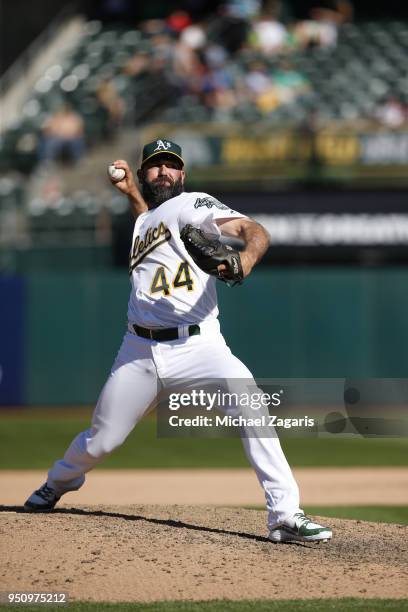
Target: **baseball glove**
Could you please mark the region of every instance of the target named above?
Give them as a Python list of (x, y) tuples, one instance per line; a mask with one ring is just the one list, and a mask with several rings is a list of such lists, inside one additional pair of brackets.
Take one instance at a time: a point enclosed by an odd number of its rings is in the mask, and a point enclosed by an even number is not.
[[(207, 237), (203, 231), (190, 225), (186, 225), (181, 231), (180, 235), (186, 249), (196, 264), (205, 272), (216, 277), (231, 286), (242, 283), (243, 279), (243, 271), (239, 252), (228, 245), (223, 244), (218, 240)], [(221, 272), (217, 269), (219, 264), (225, 264), (226, 269)]]

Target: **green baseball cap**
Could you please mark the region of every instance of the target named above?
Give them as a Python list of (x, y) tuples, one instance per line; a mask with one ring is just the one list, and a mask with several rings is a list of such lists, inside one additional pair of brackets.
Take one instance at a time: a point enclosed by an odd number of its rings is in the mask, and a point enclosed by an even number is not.
[(143, 149), (141, 166), (143, 166), (145, 162), (154, 157), (160, 155), (170, 155), (174, 156), (180, 160), (184, 167), (184, 161), (182, 157), (182, 150), (180, 146), (173, 142), (169, 140), (165, 139), (159, 139), (145, 145)]

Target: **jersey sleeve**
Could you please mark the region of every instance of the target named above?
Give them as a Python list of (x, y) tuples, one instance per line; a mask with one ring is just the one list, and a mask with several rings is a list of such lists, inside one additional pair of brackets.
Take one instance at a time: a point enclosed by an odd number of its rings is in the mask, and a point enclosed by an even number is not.
[(246, 216), (230, 208), (214, 197), (205, 193), (193, 193), (181, 210), (179, 216), (179, 229), (181, 230), (185, 225), (190, 224), (201, 229), (208, 234), (212, 234), (219, 236), (221, 233), (216, 221), (220, 219), (248, 218)]

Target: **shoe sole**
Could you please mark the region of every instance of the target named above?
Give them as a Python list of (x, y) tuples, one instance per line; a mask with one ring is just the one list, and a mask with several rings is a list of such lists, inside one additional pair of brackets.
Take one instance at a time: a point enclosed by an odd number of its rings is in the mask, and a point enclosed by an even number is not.
[(28, 512), (37, 513), (48, 513), (53, 511), (55, 507), (56, 506), (50, 507), (38, 507), (30, 506), (26, 504), (24, 504), (24, 510)]

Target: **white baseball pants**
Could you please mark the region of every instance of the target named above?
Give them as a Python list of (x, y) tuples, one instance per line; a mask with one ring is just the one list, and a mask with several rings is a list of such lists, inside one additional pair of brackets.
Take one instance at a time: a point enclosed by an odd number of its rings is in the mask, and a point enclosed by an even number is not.
[[(79, 489), (85, 481), (85, 474), (122, 443), (153, 404), (163, 379), (253, 379), (247, 367), (232, 354), (219, 330), (219, 321), (211, 320), (200, 324), (202, 334), (167, 342), (157, 342), (141, 338), (130, 332), (126, 333), (108, 379), (102, 391), (94, 412), (90, 429), (81, 433), (72, 441), (63, 458), (55, 463), (48, 473), (48, 484), (60, 494)], [(277, 437), (242, 437), (244, 449), (264, 490), (269, 517), (268, 524), (273, 527), (299, 511), (299, 493), (297, 485)]]

